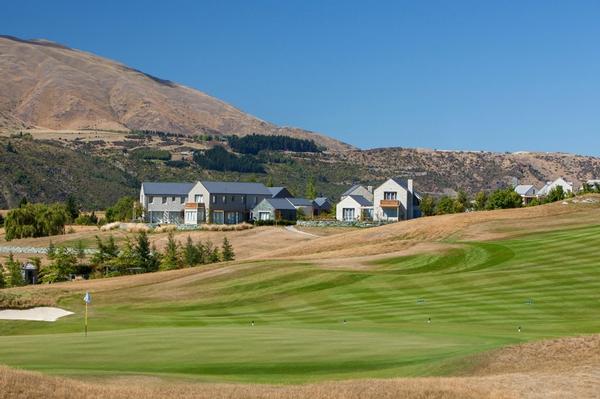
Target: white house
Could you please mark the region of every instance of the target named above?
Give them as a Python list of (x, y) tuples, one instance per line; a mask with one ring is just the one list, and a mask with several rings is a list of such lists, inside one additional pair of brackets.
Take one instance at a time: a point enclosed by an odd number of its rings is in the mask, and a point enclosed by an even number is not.
[(544, 197), (548, 195), (555, 187), (561, 186), (565, 193), (573, 193), (573, 183), (565, 181), (563, 178), (559, 178), (552, 182), (549, 182), (541, 189), (537, 192), (538, 197)]
[(336, 219), (340, 221), (355, 221), (372, 219), (373, 207), (373, 203), (360, 195), (346, 195), (336, 206)]
[(420, 209), (420, 202), (421, 198), (414, 190), (412, 179), (408, 179), (390, 178), (374, 190), (373, 213), (373, 219), (376, 221), (396, 221), (413, 219), (421, 216)]
[(515, 192), (521, 196), (523, 200), (523, 204), (526, 205), (529, 203), (538, 196), (538, 191), (536, 187), (532, 185), (519, 185), (515, 187)]

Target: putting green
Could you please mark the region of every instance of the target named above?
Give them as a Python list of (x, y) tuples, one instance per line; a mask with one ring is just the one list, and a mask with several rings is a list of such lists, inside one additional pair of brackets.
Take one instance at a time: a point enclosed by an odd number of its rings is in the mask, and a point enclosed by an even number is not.
[(242, 264), (225, 273), (214, 273), (203, 278), (186, 278), (152, 285), (95, 294), (90, 316), (90, 336), (82, 337), (82, 302), (79, 295), (64, 299), (61, 305), (78, 313), (51, 324), (31, 322), (0, 321), (0, 358), (4, 364), (57, 374), (87, 376), (142, 374), (210, 380), (287, 383), (337, 378), (444, 375), (462, 372), (471, 366), (465, 359), (468, 355), (522, 341), (600, 331), (600, 263), (597, 250), (600, 244), (600, 226), (581, 228), (530, 235), (503, 241), (458, 243), (446, 253), (387, 259), (373, 263), (370, 270), (328, 270), (304, 263), (262, 262)]

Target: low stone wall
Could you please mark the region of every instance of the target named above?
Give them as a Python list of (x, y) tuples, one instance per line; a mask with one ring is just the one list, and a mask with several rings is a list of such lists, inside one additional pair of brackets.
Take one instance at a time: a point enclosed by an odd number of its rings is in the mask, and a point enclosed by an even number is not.
[[(33, 254), (46, 255), (48, 251), (47, 247), (9, 246), (0, 246), (0, 254), (9, 254), (11, 253), (16, 254)], [(96, 249), (84, 249), (84, 253), (90, 255), (94, 254), (98, 252)], [(75, 248), (65, 248), (70, 253), (77, 254), (79, 251)]]
[(350, 222), (334, 220), (329, 219), (327, 220), (311, 220), (297, 221), (297, 226), (314, 227), (345, 227), (366, 228), (380, 226), (386, 224), (385, 222), (378, 222), (358, 221)]

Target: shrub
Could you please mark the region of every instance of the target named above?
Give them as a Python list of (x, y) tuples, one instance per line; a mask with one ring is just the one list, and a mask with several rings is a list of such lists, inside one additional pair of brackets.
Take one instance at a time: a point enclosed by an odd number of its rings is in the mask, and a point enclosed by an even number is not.
[(282, 226), (295, 225), (297, 221), (291, 220), (280, 220), (276, 221), (272, 220), (255, 220), (254, 223), (255, 226), (271, 226), (278, 225)]
[(523, 201), (520, 195), (514, 191), (513, 187), (509, 187), (504, 189), (499, 189), (491, 193), (486, 203), (486, 210), (517, 208), (522, 207)]
[(18, 238), (51, 236), (52, 235), (64, 234), (65, 230), (65, 225), (69, 219), (69, 216), (64, 205), (60, 204), (47, 205), (43, 204), (31, 204), (27, 203), (19, 208), (12, 210), (7, 214), (4, 225), (5, 229), (6, 239), (10, 240)]
[(137, 218), (141, 216), (142, 211), (141, 206), (138, 201), (134, 197), (126, 196), (119, 199), (113, 206), (108, 208), (105, 216), (108, 222), (123, 221), (129, 221)]
[(229, 152), (223, 146), (215, 146), (214, 148), (207, 150), (203, 153), (196, 151), (193, 156), (194, 162), (203, 168), (208, 169), (222, 171), (232, 171), (246, 173), (264, 173), (265, 171), (264, 167), (254, 157), (246, 155), (238, 156)]
[(90, 213), (92, 214), (80, 214), (75, 220), (75, 224), (80, 225), (97, 225), (98, 223), (98, 219), (94, 212)]
[(171, 153), (168, 151), (155, 148), (145, 147), (142, 148), (138, 148), (131, 151), (130, 153), (133, 158), (147, 160), (158, 160), (169, 161), (171, 158)]

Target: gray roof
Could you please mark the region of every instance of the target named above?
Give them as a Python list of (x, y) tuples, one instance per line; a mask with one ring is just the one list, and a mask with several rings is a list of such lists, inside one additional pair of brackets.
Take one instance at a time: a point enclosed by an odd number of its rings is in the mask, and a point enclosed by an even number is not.
[(362, 196), (358, 195), (350, 195), (349, 197), (355, 200), (360, 205), (364, 207), (372, 207), (373, 205), (373, 203)]
[(283, 210), (296, 210), (296, 209), (287, 199), (281, 198), (268, 198), (263, 200), (270, 204), (274, 209)]
[(530, 190), (536, 188), (532, 185), (519, 185), (515, 187), (515, 192), (519, 194), (520, 195), (527, 195)]
[(187, 195), (193, 187), (195, 183), (187, 183), (165, 182), (143, 182), (142, 187), (145, 195)]
[(236, 194), (259, 195), (264, 195), (271, 196), (271, 192), (262, 183), (246, 182), (233, 182), (211, 181), (203, 181), (199, 182), (211, 193), (222, 194)]
[(289, 192), (286, 187), (267, 187), (273, 197), (275, 197), (283, 191), (285, 191), (284, 190)]
[(407, 179), (404, 179), (396, 177), (395, 178), (391, 178), (391, 180), (392, 180), (402, 187), (406, 190), (408, 191), (408, 184)]
[(314, 201), (316, 205), (320, 207), (324, 205), (325, 203), (330, 202), (328, 198), (326, 197), (319, 197), (314, 200)]
[(352, 192), (358, 188), (363, 187), (360, 185), (353, 185), (352, 187), (347, 190), (343, 193), (342, 192), (341, 196), (347, 196), (351, 194)]
[(309, 199), (303, 198), (286, 198), (292, 205), (297, 206), (313, 206), (313, 201)]

